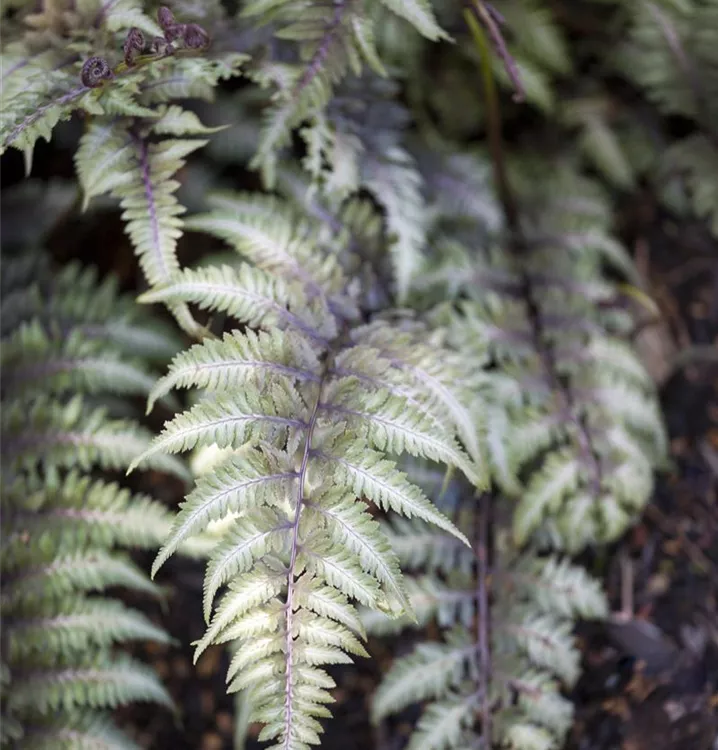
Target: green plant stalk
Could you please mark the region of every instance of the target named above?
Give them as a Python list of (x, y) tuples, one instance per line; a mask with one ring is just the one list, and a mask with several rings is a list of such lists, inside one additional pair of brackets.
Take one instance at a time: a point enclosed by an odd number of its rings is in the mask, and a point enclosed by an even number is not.
[(483, 9), (478, 2), (474, 2), (475, 11), (469, 8), (464, 8), (464, 17), (480, 56), (480, 62), (484, 95), (487, 111), (487, 131), (496, 187), (511, 234), (517, 235), (519, 226), (518, 212), (506, 171), (501, 126), (501, 113), (497, 90), (491, 65), (491, 48), (485, 32), (477, 19), (477, 14), (482, 15)]

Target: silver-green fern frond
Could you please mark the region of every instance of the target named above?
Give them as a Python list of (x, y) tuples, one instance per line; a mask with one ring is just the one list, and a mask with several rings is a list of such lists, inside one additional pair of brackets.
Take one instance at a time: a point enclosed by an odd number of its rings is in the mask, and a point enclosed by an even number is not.
[(410, 454), (461, 470), (479, 487), (486, 476), (477, 434), (462, 399), (463, 363), (440, 347), (439, 333), (416, 321), (375, 320), (366, 326), (357, 307), (361, 292), (342, 270), (347, 240), (321, 222), (298, 218), (289, 205), (271, 197), (222, 194), (214, 199), (215, 211), (191, 220), (190, 225), (228, 240), (244, 260), (230, 266), (181, 271), (169, 286), (144, 294), (144, 301), (185, 302), (225, 313), (247, 327), (195, 346), (176, 357), (167, 376), (155, 388), (152, 399), (174, 388), (199, 387), (204, 397), (172, 421), (139, 460), (214, 445), (227, 450), (224, 460), (202, 476), (180, 509), (171, 533), (154, 564), (155, 573), (178, 546), (220, 519), (227, 523), (227, 531), (211, 556), (205, 577), (204, 608), (209, 629), (197, 645), (197, 655), (214, 643), (231, 642), (235, 654), (229, 671), (230, 691), (246, 690), (254, 719), (266, 725), (259, 737), (287, 750), (300, 750), (319, 742), (320, 718), (327, 716), (333, 682), (324, 668), (366, 653), (360, 641), (363, 631), (351, 601), (395, 615), (412, 614), (398, 562), (388, 538), (370, 512), (370, 503), (433, 523), (465, 543), (465, 537), (396, 467), (390, 455)]
[(621, 246), (607, 234), (605, 205), (592, 185), (567, 172), (557, 177), (549, 203), (537, 204), (525, 215), (527, 248), (519, 258), (488, 254), (473, 266), (477, 286), (465, 287), (474, 300), (462, 303), (463, 313), (455, 330), (480, 363), (486, 361), (487, 351), (499, 367), (496, 378), (487, 380), (488, 399), (497, 403), (496, 418), (491, 420), (487, 444), (495, 475), (502, 489), (519, 501), (513, 522), (516, 541), (523, 544), (540, 528), (554, 544), (574, 551), (591, 542), (616, 539), (651, 495), (653, 470), (665, 459), (665, 436), (652, 382), (626, 340), (632, 321), (617, 303), (620, 291), (605, 282), (604, 268), (609, 267), (633, 276), (632, 266)]
[[(160, 127), (164, 119), (161, 114), (157, 121), (152, 121), (148, 128), (132, 130), (131, 123), (114, 120), (107, 123), (91, 124), (82, 139), (76, 154), (77, 173), (87, 202), (94, 196), (109, 193), (120, 200), (127, 231), (139, 257), (144, 274), (151, 286), (161, 286), (170, 280), (179, 267), (176, 255), (176, 243), (182, 232), (182, 221), (180, 217), (184, 210), (174, 195), (180, 184), (171, 177), (183, 166), (185, 157), (207, 143), (200, 139), (167, 139), (157, 142), (150, 141), (152, 133), (166, 133)], [(172, 310), (182, 327), (192, 332), (197, 330), (186, 306), (178, 306)], [(184, 134), (195, 134), (207, 131), (197, 122), (182, 124)], [(173, 113), (183, 123), (182, 116), (190, 113)]]
[[(572, 705), (561, 693), (562, 686), (569, 686), (577, 679), (579, 653), (570, 631), (577, 617), (594, 618), (606, 615), (606, 605), (599, 584), (565, 559), (539, 556), (534, 549), (518, 554), (507, 542), (506, 534), (500, 529), (492, 558), (491, 578), (482, 583), (475, 553), (434, 532), (422, 522), (409, 523), (392, 524), (389, 534), (402, 567), (413, 572), (407, 580), (410, 601), (420, 615), (413, 628), (437, 621), (442, 631), (441, 641), (420, 640), (410, 654), (398, 658), (385, 676), (372, 701), (372, 717), (377, 723), (419, 701), (426, 705), (407, 746), (416, 750), (449, 750), (453, 748), (478, 747), (487, 735), (497, 746), (525, 750), (529, 748), (559, 749), (572, 720)], [(389, 621), (385, 616), (364, 612), (363, 621), (371, 633), (382, 634), (413, 626), (409, 620)], [(477, 500), (464, 499), (459, 503), (459, 526), (472, 536), (479, 525)], [(482, 585), (491, 600), (490, 617), (485, 631), (480, 628)], [(489, 654), (491, 672), (487, 675), (484, 654)], [(491, 716), (485, 716), (486, 707), (491, 706)], [(473, 538), (479, 550), (481, 540)]]
[[(118, 749), (135, 747), (128, 737), (113, 727), (106, 712), (130, 701), (153, 701), (172, 708), (171, 699), (152, 670), (115, 652), (116, 647), (134, 641), (169, 642), (167, 634), (138, 611), (102, 594), (109, 587), (122, 587), (158, 597), (160, 591), (122, 549), (157, 547), (168, 533), (172, 518), (165, 506), (147, 496), (135, 495), (99, 472), (122, 469), (149, 444), (149, 433), (132, 420), (111, 418), (106, 409), (86, 403), (90, 398), (99, 404), (107, 394), (146, 395), (154, 381), (141, 353), (143, 343), (168, 352), (177, 344), (151, 325), (144, 327), (126, 299), (117, 297), (112, 284), (96, 285), (96, 275), (71, 267), (56, 275), (43, 257), (27, 251), (22, 258), (3, 261), (3, 318), (2, 397), (2, 549), (0, 571), (2, 576), (3, 670), (9, 677), (2, 689), (2, 722), (13, 727), (11, 747), (30, 748), (68, 747), (103, 742)], [(150, 461), (152, 467), (184, 479), (187, 471), (175, 460)], [(139, 345), (133, 356), (122, 352), (135, 334)]]

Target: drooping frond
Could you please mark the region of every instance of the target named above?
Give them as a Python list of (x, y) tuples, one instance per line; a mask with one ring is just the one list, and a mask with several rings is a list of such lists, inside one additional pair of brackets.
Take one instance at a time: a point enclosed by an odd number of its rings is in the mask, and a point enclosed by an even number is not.
[[(182, 167), (186, 156), (204, 145), (206, 141), (199, 139), (167, 139), (154, 143), (149, 139), (165, 119), (161, 116), (144, 132), (128, 128), (126, 123), (119, 121), (102, 122), (91, 125), (84, 135), (76, 155), (77, 172), (87, 201), (94, 196), (109, 193), (120, 199), (127, 232), (133, 242), (146, 278), (151, 286), (162, 286), (170, 281), (179, 266), (176, 256), (176, 242), (183, 232), (180, 216), (184, 211), (174, 194), (180, 184), (171, 177)], [(195, 330), (193, 322), (186, 306), (179, 306), (172, 310), (185, 330)], [(198, 122), (194, 127), (182, 126), (182, 132), (190, 135), (205, 131)]]
[[(490, 733), (497, 745), (521, 750), (536, 747), (558, 749), (571, 723), (572, 706), (561, 694), (561, 685), (570, 686), (578, 677), (578, 652), (570, 630), (577, 617), (594, 618), (606, 615), (606, 604), (598, 583), (564, 559), (540, 556), (533, 549), (517, 555), (502, 532), (494, 549), (491, 579), (482, 581), (476, 553), (465, 547), (458, 547), (423, 523), (397, 523), (389, 534), (402, 566), (413, 571), (406, 590), (422, 627), (436, 619), (442, 630), (442, 640), (420, 640), (410, 654), (398, 658), (390, 668), (373, 699), (372, 717), (377, 723), (419, 701), (426, 705), (408, 744), (409, 748), (437, 750), (478, 746)], [(363, 621), (371, 633), (396, 632), (412, 624), (407, 620), (392, 623), (385, 616), (364, 612)], [(477, 501), (465, 499), (460, 503), (460, 527), (471, 535), (479, 525)], [(491, 597), (489, 621), (482, 629), (482, 597)], [(486, 673), (486, 654), (490, 660), (490, 675)], [(478, 549), (482, 543), (474, 537)]]
[(333, 683), (323, 668), (365, 653), (357, 637), (361, 635), (352, 600), (382, 612), (412, 615), (398, 561), (388, 537), (369, 512), (369, 503), (431, 522), (465, 545), (465, 537), (396, 466), (389, 456), (407, 453), (461, 470), (478, 486), (485, 480), (480, 438), (464, 403), (465, 394), (457, 384), (465, 365), (441, 346), (441, 335), (419, 321), (361, 320), (357, 307), (358, 290), (344, 274), (344, 240), (319, 220), (299, 220), (289, 204), (276, 199), (223, 194), (211, 200), (216, 210), (191, 220), (191, 227), (210, 232), (229, 242), (243, 259), (232, 266), (182, 271), (169, 286), (144, 296), (148, 301), (188, 302), (227, 314), (248, 328), (197, 345), (177, 357), (152, 395), (159, 396), (176, 387), (198, 387), (206, 394), (190, 409), (169, 422), (150, 450), (139, 459), (215, 445), (228, 451), (226, 457), (201, 477), (179, 511), (173, 528), (154, 565), (155, 573), (176, 548), (215, 522), (226, 523), (226, 532), (211, 556), (205, 578), (204, 609), (209, 626), (197, 653), (214, 643), (232, 642), (235, 655), (229, 672), (230, 690), (246, 690), (255, 720), (266, 724), (261, 737), (286, 750), (300, 750), (317, 743)]
[[(10, 678), (3, 686), (3, 722), (14, 725), (15, 747), (76, 747), (78, 743), (108, 742), (107, 747), (131, 748), (131, 740), (109, 724), (104, 711), (132, 701), (154, 701), (171, 708), (171, 699), (151, 669), (115, 653), (115, 647), (133, 641), (168, 642), (166, 633), (141, 613), (101, 594), (108, 588), (120, 587), (155, 596), (161, 592), (122, 549), (157, 547), (171, 528), (171, 513), (155, 499), (133, 493), (99, 474), (102, 469), (121, 470), (149, 444), (149, 433), (132, 420), (111, 419), (105, 409), (83, 402), (90, 397), (100, 401), (109, 394), (147, 395), (154, 380), (141, 353), (143, 345), (156, 348), (155, 354), (174, 349), (175, 341), (150, 325), (144, 327), (126, 299), (118, 298), (111, 282), (97, 287), (95, 274), (80, 272), (76, 266), (54, 275), (46, 260), (28, 250), (23, 258), (3, 260), (3, 306), (11, 320), (3, 319), (2, 398), (2, 549), (0, 571), (2, 576), (3, 666)], [(175, 459), (152, 462), (153, 467), (185, 479), (187, 470)], [(132, 356), (126, 353), (136, 332), (139, 345)]]
[(492, 266), (491, 258), (474, 265), (473, 278), (481, 282), (481, 291), (465, 302), (457, 333), (480, 361), (485, 361), (487, 349), (500, 367), (501, 377), (488, 387), (504, 416), (494, 422), (495, 437), (487, 441), (496, 475), (504, 490), (519, 501), (513, 521), (515, 539), (522, 544), (541, 528), (553, 544), (575, 551), (590, 542), (616, 539), (651, 494), (653, 469), (665, 456), (665, 436), (651, 380), (625, 339), (631, 320), (617, 305), (619, 291), (605, 282), (605, 267), (632, 274), (631, 266), (621, 247), (607, 234), (605, 205), (593, 187), (567, 172), (557, 178), (550, 201), (526, 213), (527, 250), (517, 259)]

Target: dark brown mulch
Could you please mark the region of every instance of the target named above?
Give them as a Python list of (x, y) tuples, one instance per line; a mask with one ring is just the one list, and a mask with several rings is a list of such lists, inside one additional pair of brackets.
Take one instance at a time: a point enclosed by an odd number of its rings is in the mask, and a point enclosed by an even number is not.
[[(715, 354), (718, 349), (718, 243), (697, 226), (679, 226), (650, 212), (648, 226), (638, 228), (635, 253), (661, 309), (663, 322), (648, 334), (641, 347), (648, 364), (661, 384), (661, 398), (670, 439), (672, 469), (658, 478), (655, 495), (640, 524), (613, 550), (605, 581), (617, 616), (609, 626), (583, 632), (586, 670), (574, 693), (578, 704), (577, 719), (568, 750), (711, 750), (718, 736), (718, 370)], [(621, 622), (621, 610), (629, 617)]]

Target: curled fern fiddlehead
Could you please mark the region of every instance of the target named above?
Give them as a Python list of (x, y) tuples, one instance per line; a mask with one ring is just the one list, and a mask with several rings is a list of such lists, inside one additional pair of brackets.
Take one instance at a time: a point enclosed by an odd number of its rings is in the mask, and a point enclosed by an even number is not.
[(161, 6), (158, 10), (158, 21), (160, 26), (163, 30), (166, 41), (170, 43), (184, 34), (185, 24), (177, 23), (171, 10), (165, 6)]
[(202, 27), (197, 24), (191, 23), (184, 26), (183, 39), (186, 47), (192, 49), (202, 49), (208, 47), (210, 43), (210, 39), (208, 34)]
[(84, 85), (90, 88), (96, 88), (102, 86), (106, 80), (110, 80), (114, 78), (114, 74), (107, 61), (102, 57), (94, 56), (87, 59), (82, 67), (81, 74), (81, 80)]
[(134, 60), (137, 55), (141, 54), (145, 47), (145, 38), (141, 31), (137, 28), (133, 26), (128, 33), (123, 45), (124, 59), (127, 66), (130, 67), (134, 64)]
[(176, 40), (181, 38), (187, 48), (194, 49), (201, 49), (209, 46), (210, 38), (206, 30), (198, 24), (194, 23), (178, 23), (170, 9), (165, 6), (161, 6), (158, 10), (158, 22), (164, 32), (164, 38), (168, 44)]

